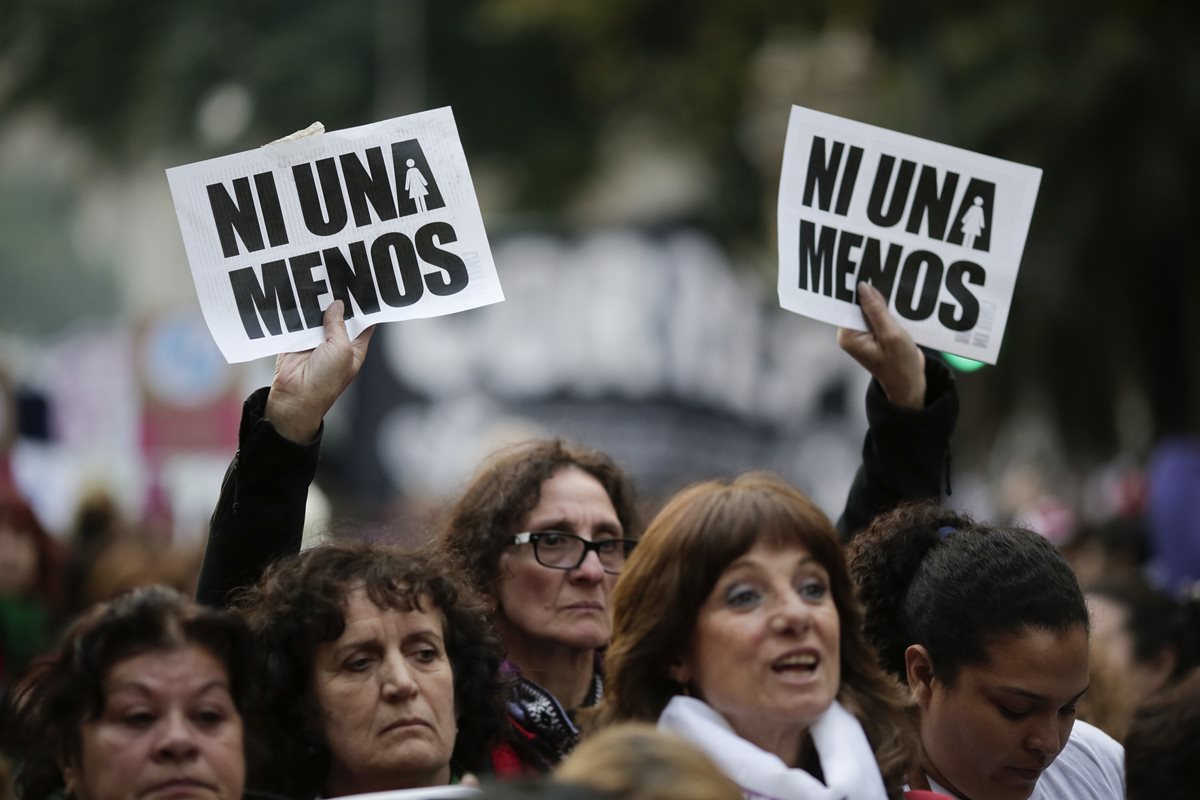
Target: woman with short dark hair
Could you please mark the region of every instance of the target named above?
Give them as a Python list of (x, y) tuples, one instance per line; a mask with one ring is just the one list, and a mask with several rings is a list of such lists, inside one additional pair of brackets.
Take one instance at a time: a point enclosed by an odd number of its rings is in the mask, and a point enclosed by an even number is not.
[(16, 755), (18, 796), (25, 800), (48, 800), (64, 794), (77, 800), (123, 800), (130, 797), (218, 800), (240, 800), (243, 792), (245, 769), (242, 716), (249, 687), (251, 637), (244, 623), (232, 614), (197, 606), (171, 588), (151, 587), (134, 591), (90, 610), (71, 627), (59, 649), (35, 663), (7, 699), (5, 743)]
[(1187, 676), (1200, 662), (1200, 599), (1186, 596), (1176, 599), (1152, 586), (1144, 578), (1128, 578), (1120, 580), (1107, 581), (1088, 587), (1085, 593), (1092, 618), (1094, 643), (1104, 648), (1126, 682), (1136, 704)]

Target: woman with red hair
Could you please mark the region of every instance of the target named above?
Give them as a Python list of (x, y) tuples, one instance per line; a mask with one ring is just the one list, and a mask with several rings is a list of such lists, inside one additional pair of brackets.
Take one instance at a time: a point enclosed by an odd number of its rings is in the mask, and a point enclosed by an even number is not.
[(30, 660), (51, 644), (51, 638), (57, 619), (61, 594), (61, 555), (59, 546), (42, 527), (30, 505), (10, 486), (0, 485), (0, 693), (18, 676)]

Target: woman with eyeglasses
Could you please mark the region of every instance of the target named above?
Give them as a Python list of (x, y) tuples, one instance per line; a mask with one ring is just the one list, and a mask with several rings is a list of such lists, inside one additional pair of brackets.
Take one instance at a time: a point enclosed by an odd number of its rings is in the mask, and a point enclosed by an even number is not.
[(630, 534), (635, 525), (633, 489), (626, 475), (605, 454), (553, 440), (532, 442), (501, 451), (484, 463), (455, 505), (438, 536), (438, 546), (453, 559), (488, 600), (495, 625), (509, 652), (505, 668), (515, 678), (508, 717), (510, 737), (493, 752), (493, 769), (504, 776), (551, 769), (562, 759), (579, 739), (573, 711), (595, 705), (603, 693), (599, 654), (608, 641), (611, 625), (610, 595), (635, 540)]
[[(436, 542), (484, 597), (509, 654), (505, 668), (515, 679), (507, 741), (493, 752), (492, 767), (503, 776), (553, 768), (578, 740), (574, 711), (596, 704), (604, 691), (599, 657), (611, 631), (610, 596), (637, 533), (633, 487), (628, 477), (606, 454), (554, 440), (536, 441), (502, 451), (485, 462), (449, 512)], [(299, 550), (307, 489), (315, 474), (323, 416), (357, 373), (366, 351), (369, 332), (350, 343), (342, 323), (341, 302), (334, 302), (325, 315), (326, 342), (312, 351), (280, 355), (272, 387), (255, 392), (245, 404), (238, 454), (228, 472), (213, 519), (198, 590), (199, 599), (219, 606), (233, 589), (253, 583), (273, 558)], [(940, 496), (945, 455), (958, 410), (952, 377), (940, 360), (928, 360), (889, 314), (883, 297), (862, 283), (859, 292), (869, 332), (839, 331), (839, 345), (875, 376), (867, 395), (868, 431), (863, 460), (840, 525), (844, 537), (864, 526), (875, 514), (904, 500)]]

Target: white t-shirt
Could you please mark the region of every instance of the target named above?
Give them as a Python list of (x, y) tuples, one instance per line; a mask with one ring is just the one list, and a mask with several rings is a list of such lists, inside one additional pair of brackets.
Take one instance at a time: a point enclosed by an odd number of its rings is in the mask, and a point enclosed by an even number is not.
[[(1101, 730), (1083, 721), (1077, 721), (1073, 726), (1071, 735), (1064, 749), (1039, 778), (1030, 800), (1124, 800), (1124, 751), (1122, 745)], [(952, 797), (956, 796), (930, 778), (930, 790)]]

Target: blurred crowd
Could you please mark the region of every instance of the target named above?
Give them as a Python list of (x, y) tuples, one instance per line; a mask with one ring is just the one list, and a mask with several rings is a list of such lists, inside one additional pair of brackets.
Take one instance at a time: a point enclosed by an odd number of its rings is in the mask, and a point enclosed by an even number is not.
[(142, 585), (164, 584), (192, 594), (202, 551), (197, 546), (182, 547), (164, 539), (156, 529), (126, 518), (113, 499), (99, 488), (86, 495), (78, 505), (70, 531), (50, 533), (43, 527), (30, 504), (10, 482), (0, 486), (0, 686), (7, 687), (34, 657), (55, 646), (66, 623), (96, 605)]

